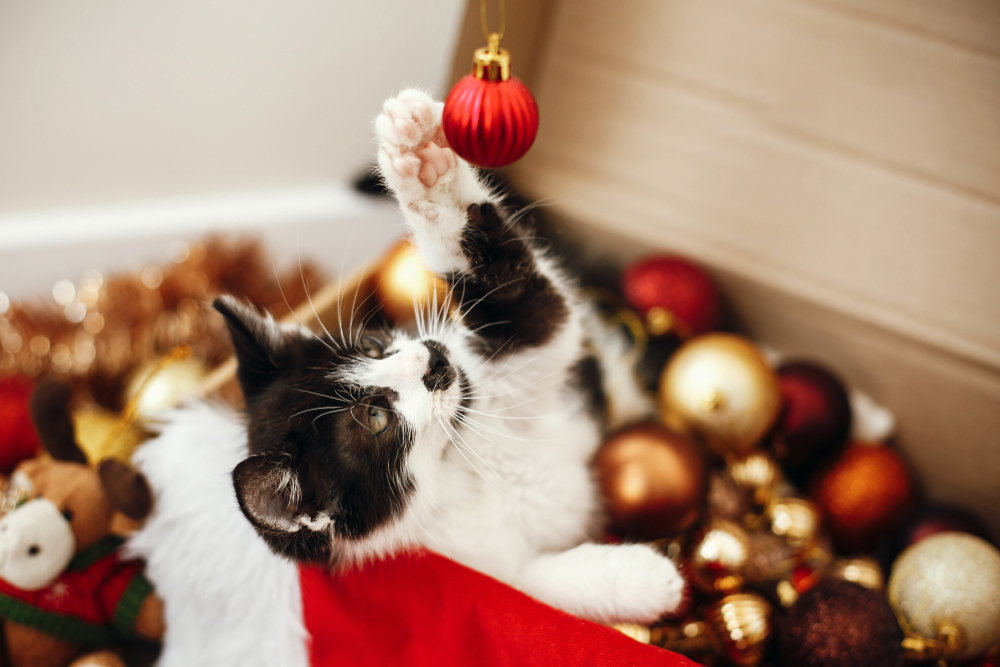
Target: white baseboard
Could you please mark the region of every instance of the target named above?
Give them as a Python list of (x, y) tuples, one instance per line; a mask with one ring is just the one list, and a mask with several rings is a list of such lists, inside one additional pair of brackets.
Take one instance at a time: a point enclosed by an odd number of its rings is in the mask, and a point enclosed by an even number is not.
[(58, 279), (77, 280), (82, 272), (91, 268), (106, 272), (134, 270), (146, 263), (166, 262), (166, 248), (173, 240), (190, 240), (219, 232), (260, 236), (279, 268), (301, 257), (316, 263), (333, 276), (359, 268), (365, 261), (377, 257), (403, 233), (402, 220), (394, 202), (357, 193), (343, 184), (306, 184), (287, 188), (247, 192), (220, 193), (184, 198), (124, 203), (101, 207), (30, 212), (0, 216), (0, 290), (12, 298), (47, 292)]

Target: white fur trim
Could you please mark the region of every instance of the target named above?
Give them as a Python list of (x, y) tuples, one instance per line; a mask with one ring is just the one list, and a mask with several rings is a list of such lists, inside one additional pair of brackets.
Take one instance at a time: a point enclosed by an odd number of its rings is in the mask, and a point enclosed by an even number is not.
[(141, 447), (132, 460), (146, 476), (155, 494), (154, 510), (142, 529), (129, 541), (128, 551), (147, 560), (146, 573), (164, 602), (167, 629), (159, 667), (274, 667), (307, 667), (308, 661), (297, 566), (274, 555), (241, 513), (235, 498), (230, 471), (247, 456), (245, 430), (234, 413), (201, 404), (171, 414), (160, 436)]

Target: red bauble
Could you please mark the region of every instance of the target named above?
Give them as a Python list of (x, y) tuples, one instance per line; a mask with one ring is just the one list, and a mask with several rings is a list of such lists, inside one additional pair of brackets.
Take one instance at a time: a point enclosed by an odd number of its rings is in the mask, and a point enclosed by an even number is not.
[(850, 432), (851, 410), (847, 393), (839, 379), (823, 367), (808, 362), (790, 362), (782, 365), (777, 372), (785, 408), (775, 431), (775, 454), (784, 463), (785, 473), (800, 486), (823, 459), (829, 456), (837, 447), (845, 442)]
[(714, 283), (700, 267), (691, 262), (676, 256), (656, 256), (632, 265), (624, 271), (621, 281), (623, 294), (631, 306), (642, 314), (654, 335), (672, 330), (684, 337), (714, 330), (718, 326), (720, 315), (720, 305), (718, 293)]
[(18, 375), (0, 379), (0, 474), (7, 475), (21, 462), (37, 455), (39, 451), (39, 444), (34, 426), (30, 418), (29, 403), (33, 388), (33, 382)]
[(889, 447), (853, 442), (835, 463), (820, 476), (812, 493), (826, 516), (831, 534), (839, 547), (849, 550), (863, 549), (872, 545), (879, 536), (902, 516), (909, 506), (913, 491), (913, 482), (908, 468), (898, 453)]
[(512, 76), (505, 80), (490, 80), (469, 74), (462, 79), (452, 88), (445, 101), (442, 120), (443, 130), (451, 148), (466, 161), (481, 167), (496, 168), (508, 165), (523, 157), (533, 144), (538, 130), (539, 118), (536, 102), (530, 91), (520, 80)]
[(901, 528), (879, 544), (879, 550), (883, 568), (888, 572), (894, 559), (906, 548), (928, 537), (943, 532), (960, 532), (972, 534), (983, 539), (992, 544), (997, 544), (990, 530), (980, 517), (968, 509), (955, 504), (936, 502), (928, 502), (919, 507), (903, 524)]

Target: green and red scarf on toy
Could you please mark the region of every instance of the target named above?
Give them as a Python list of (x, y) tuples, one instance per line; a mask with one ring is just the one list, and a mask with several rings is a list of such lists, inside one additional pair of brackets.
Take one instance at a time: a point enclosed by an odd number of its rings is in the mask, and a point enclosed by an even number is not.
[(118, 536), (107, 536), (76, 555), (59, 577), (45, 588), (32, 591), (20, 590), (0, 578), (0, 617), (28, 626), (65, 641), (85, 645), (104, 645), (133, 635), (135, 622), (144, 601), (153, 588), (142, 574), (142, 561), (122, 561), (117, 548), (124, 542)]

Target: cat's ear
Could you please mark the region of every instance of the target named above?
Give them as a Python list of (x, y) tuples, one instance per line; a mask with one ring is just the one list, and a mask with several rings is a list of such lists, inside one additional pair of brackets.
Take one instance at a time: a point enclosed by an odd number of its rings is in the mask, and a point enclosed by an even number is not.
[(282, 454), (264, 454), (253, 456), (241, 462), (233, 471), (233, 483), (240, 507), (250, 522), (259, 528), (271, 531), (294, 532), (302, 528), (299, 518), (305, 514), (302, 504), (302, 491), (297, 472), (288, 466), (290, 459)]
[(304, 491), (297, 473), (289, 465), (291, 458), (279, 453), (252, 456), (240, 463), (233, 471), (233, 483), (241, 510), (259, 534), (274, 552), (297, 561), (329, 562), (333, 556), (331, 538), (334, 522), (328, 511), (318, 509), (311, 493)]
[(238, 362), (237, 377), (245, 398), (248, 403), (261, 394), (274, 380), (278, 374), (276, 358), (283, 339), (283, 333), (271, 317), (263, 317), (251, 306), (242, 302), (231, 296), (222, 296), (215, 299), (212, 306), (226, 319)]

